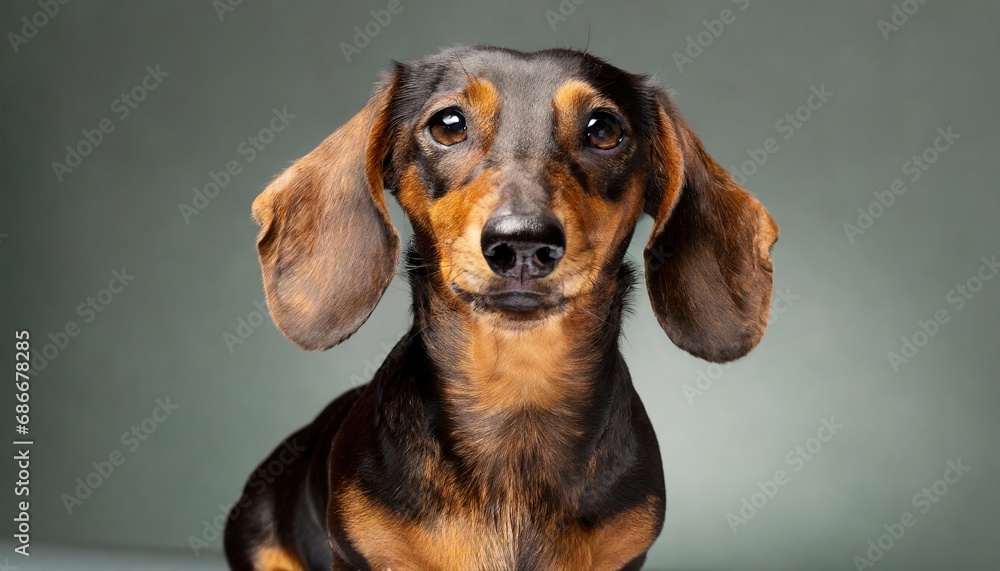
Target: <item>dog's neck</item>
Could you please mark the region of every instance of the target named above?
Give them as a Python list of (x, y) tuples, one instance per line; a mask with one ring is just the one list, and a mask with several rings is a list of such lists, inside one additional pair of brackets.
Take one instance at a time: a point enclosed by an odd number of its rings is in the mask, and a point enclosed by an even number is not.
[(611, 423), (628, 422), (630, 382), (618, 345), (627, 294), (633, 283), (632, 270), (626, 266), (587, 296), (568, 302), (560, 314), (525, 328), (472, 312), (471, 308), (437, 291), (424, 265), (411, 256), (411, 280), (414, 296), (414, 334), (419, 334), (432, 364), (434, 391), (442, 395), (442, 411), (454, 454), (495, 476), (512, 469), (566, 479), (596, 461), (594, 455)]

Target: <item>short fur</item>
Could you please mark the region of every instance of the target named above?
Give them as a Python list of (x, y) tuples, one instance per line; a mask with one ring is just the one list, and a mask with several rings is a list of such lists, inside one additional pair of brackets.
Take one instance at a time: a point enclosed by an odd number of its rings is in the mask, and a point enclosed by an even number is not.
[[(268, 305), (276, 325), (296, 344), (310, 350), (331, 348), (353, 334), (372, 312), (393, 276), (400, 244), (387, 212), (383, 190), (392, 190), (415, 228), (406, 259), (413, 300), (413, 324), (367, 385), (340, 396), (310, 424), (285, 440), (251, 477), (225, 531), (226, 555), (235, 570), (424, 569), (638, 569), (663, 525), (665, 494), (659, 446), (617, 344), (634, 272), (623, 258), (639, 218), (646, 212), (655, 220), (645, 251), (646, 282), (655, 316), (673, 343), (696, 356), (719, 363), (742, 357), (758, 343), (767, 325), (772, 281), (770, 250), (779, 230), (764, 208), (708, 155), (666, 94), (646, 77), (629, 74), (585, 53), (560, 49), (529, 53), (490, 47), (458, 48), (395, 67), (356, 116), (270, 184), (252, 206), (261, 229), (258, 247)], [(489, 217), (510, 211), (553, 215), (565, 230), (565, 254), (550, 276), (516, 283), (492, 273), (480, 248), (480, 234)], [(601, 109), (619, 116), (625, 133), (617, 148), (601, 152), (581, 144), (590, 113)], [(467, 139), (448, 148), (434, 142), (426, 126), (431, 115), (445, 108), (461, 109), (467, 120)], [(513, 311), (496, 295), (517, 287), (539, 303), (534, 309)]]

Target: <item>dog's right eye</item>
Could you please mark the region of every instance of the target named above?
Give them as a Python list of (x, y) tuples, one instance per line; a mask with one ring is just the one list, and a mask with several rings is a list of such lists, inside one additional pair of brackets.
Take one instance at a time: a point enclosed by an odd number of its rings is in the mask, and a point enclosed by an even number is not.
[(467, 129), (465, 117), (458, 109), (452, 108), (446, 108), (434, 114), (430, 119), (428, 123), (428, 130), (434, 140), (442, 145), (449, 146), (459, 143), (465, 140), (467, 136)]
[(620, 121), (616, 116), (606, 111), (598, 110), (593, 113), (588, 121), (584, 134), (586, 144), (591, 147), (603, 150), (609, 150), (618, 146), (624, 138), (624, 130)]

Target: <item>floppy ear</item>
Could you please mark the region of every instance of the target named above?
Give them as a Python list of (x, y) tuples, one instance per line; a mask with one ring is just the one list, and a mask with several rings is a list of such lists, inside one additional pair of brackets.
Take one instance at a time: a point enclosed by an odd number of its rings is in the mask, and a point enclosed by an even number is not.
[(253, 202), (253, 217), (260, 226), (257, 247), (269, 311), (278, 328), (297, 345), (308, 350), (328, 349), (349, 337), (367, 320), (393, 277), (399, 252), (399, 239), (389, 217), (383, 190), (383, 162), (389, 146), (389, 107), (398, 73), (383, 82), (363, 109), (307, 155), (296, 162), (273, 181)]
[(666, 93), (657, 90), (657, 133), (652, 154), (654, 175), (647, 193), (646, 210), (654, 219), (653, 230), (644, 252), (647, 287), (654, 311), (661, 326), (675, 345), (696, 356), (713, 362), (725, 362), (744, 356), (760, 341), (767, 326), (771, 300), (773, 268), (769, 250), (778, 237), (778, 227), (762, 205), (744, 189), (705, 151), (696, 135), (678, 114)]

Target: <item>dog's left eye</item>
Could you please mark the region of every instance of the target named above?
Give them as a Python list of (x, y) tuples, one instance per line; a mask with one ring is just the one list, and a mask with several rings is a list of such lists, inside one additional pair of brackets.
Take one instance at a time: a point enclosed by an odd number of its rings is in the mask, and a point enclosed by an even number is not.
[(584, 136), (586, 144), (591, 147), (603, 150), (608, 150), (616, 147), (620, 144), (624, 137), (624, 129), (619, 119), (609, 112), (603, 111), (595, 111), (588, 121)]
[(466, 120), (463, 114), (458, 110), (454, 108), (447, 108), (434, 114), (430, 119), (428, 123), (428, 130), (434, 140), (443, 145), (450, 146), (461, 142), (465, 140), (467, 136), (467, 131)]

